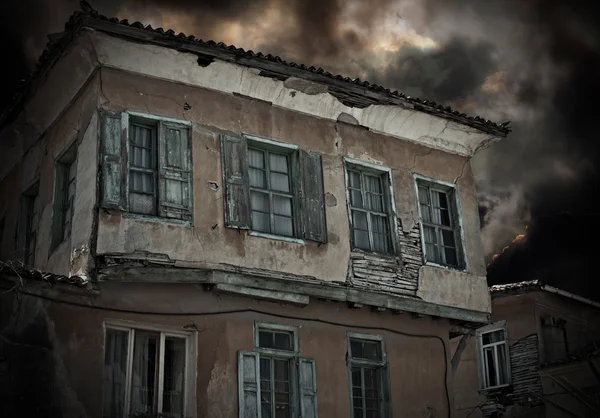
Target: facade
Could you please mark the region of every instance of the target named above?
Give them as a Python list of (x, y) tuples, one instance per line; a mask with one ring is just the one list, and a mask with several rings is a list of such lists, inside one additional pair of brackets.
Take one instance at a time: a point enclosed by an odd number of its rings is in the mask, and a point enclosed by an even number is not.
[[(30, 412), (48, 416), (120, 417), (159, 412), (168, 417), (378, 417), (451, 416), (453, 408), (449, 337), (488, 324), (491, 312), (470, 156), (506, 136), (509, 128), (375, 86), (240, 49), (103, 17), (94, 13), (75, 13), (62, 34), (53, 35), (34, 77), (4, 119), (0, 139), (0, 218), (4, 226), (0, 241), (3, 282), (0, 346), (12, 367), (3, 375), (15, 398), (38, 400), (7, 405), (8, 416)], [(41, 379), (24, 378), (35, 371), (45, 371)]]
[(600, 369), (598, 357), (600, 353), (600, 303), (534, 281), (505, 285), (497, 285), (490, 288), (492, 300), (492, 323), (477, 330), (469, 336), (457, 338), (452, 342), (455, 367), (454, 375), (455, 403), (458, 417), (574, 417), (587, 418), (600, 416), (600, 374), (595, 375)]

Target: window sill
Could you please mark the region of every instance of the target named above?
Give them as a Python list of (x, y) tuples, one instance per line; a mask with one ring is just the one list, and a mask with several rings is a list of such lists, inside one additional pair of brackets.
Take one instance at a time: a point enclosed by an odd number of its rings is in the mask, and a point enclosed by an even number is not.
[(423, 264), (426, 266), (434, 267), (435, 268), (439, 268), (451, 271), (461, 272), (464, 273), (468, 273), (468, 270), (464, 267), (454, 267), (440, 264), (432, 262), (427, 261)]
[(154, 215), (149, 215), (127, 212), (123, 211), (122, 214), (123, 218), (156, 223), (165, 223), (178, 225), (183, 226), (191, 226), (193, 221), (187, 220), (183, 220), (172, 218), (167, 218)]
[(398, 259), (398, 255), (397, 255), (393, 253), (383, 253), (368, 251), (358, 248), (351, 248), (351, 254), (353, 254), (369, 256), (374, 258), (390, 260), (394, 260), (394, 261)]
[(479, 392), (481, 394), (486, 394), (503, 392), (510, 389), (511, 385), (512, 384), (508, 383), (503, 385), (486, 388), (480, 389)]
[(248, 234), (250, 236), (275, 240), (291, 243), (301, 245), (306, 245), (305, 241), (301, 239), (290, 237), (276, 235), (270, 234), (254, 231), (249, 231)]

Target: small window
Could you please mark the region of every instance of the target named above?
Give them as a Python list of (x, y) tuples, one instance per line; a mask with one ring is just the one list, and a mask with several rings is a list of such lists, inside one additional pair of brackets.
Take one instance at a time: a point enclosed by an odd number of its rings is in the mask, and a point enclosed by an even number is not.
[(157, 179), (158, 175), (157, 168), (158, 153), (157, 140), (157, 126), (149, 123), (144, 123), (131, 120), (129, 131), (129, 212), (152, 215), (157, 215)]
[(35, 267), (35, 254), (39, 216), (39, 201), (38, 196), (39, 184), (36, 184), (23, 193), (21, 197), (21, 202), (19, 218), (17, 244), (17, 248), (19, 252), (19, 257), (26, 266)]
[(275, 152), (262, 149), (248, 147), (248, 164), (250, 184), (250, 196), (252, 224), (252, 230), (271, 234), (291, 237), (295, 236), (294, 229), (294, 195), (292, 187), (292, 174), (290, 168), (290, 156), (280, 152)]
[(390, 416), (390, 393), (389, 368), (385, 356), (385, 352), (382, 337), (350, 333), (348, 337), (348, 361), (350, 385), (350, 394), (353, 418), (385, 418)]
[(461, 236), (458, 218), (458, 212), (456, 200), (455, 189), (451, 187), (418, 179), (417, 181), (420, 218), (422, 229), (425, 257), (425, 261), (445, 266), (460, 268), (464, 266), (461, 248)]
[(566, 358), (568, 355), (568, 349), (566, 327), (566, 321), (562, 318), (546, 316), (541, 318), (542, 332), (542, 340), (545, 362), (552, 362)]
[(163, 417), (182, 417), (192, 415), (189, 398), (193, 392), (193, 382), (186, 374), (187, 367), (194, 366), (190, 364), (191, 353), (191, 335), (186, 333), (115, 327), (106, 328), (105, 342), (103, 418), (123, 418), (145, 414), (159, 414)]
[(314, 360), (299, 357), (297, 331), (296, 327), (274, 324), (256, 323), (255, 328), (255, 352), (239, 352), (239, 405), (241, 417), (285, 418), (306, 417), (317, 417), (316, 381)]
[(353, 248), (380, 253), (392, 253), (394, 249), (393, 244), (393, 215), (389, 184), (390, 184), (389, 173), (375, 170), (371, 168), (352, 163), (346, 165), (349, 213), (351, 230), (351, 239)]
[(54, 212), (53, 224), (54, 228), (53, 233), (53, 248), (55, 248), (63, 242), (70, 236), (74, 205), (77, 166), (76, 159), (77, 150), (73, 145), (58, 161), (56, 166), (55, 181)]
[(506, 334), (506, 329), (504, 325), (493, 325), (480, 329), (477, 333), (479, 350), (478, 359), (480, 374), (480, 383), (482, 389), (490, 389), (505, 386), (510, 383), (510, 368), (509, 351)]

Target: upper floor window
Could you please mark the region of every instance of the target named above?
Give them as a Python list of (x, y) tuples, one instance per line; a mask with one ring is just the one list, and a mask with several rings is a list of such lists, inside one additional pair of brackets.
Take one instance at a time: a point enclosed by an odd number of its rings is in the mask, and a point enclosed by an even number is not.
[(383, 338), (381, 336), (353, 333), (348, 333), (348, 354), (347, 358), (349, 371), (351, 404), (353, 409), (352, 418), (390, 418), (390, 391), (389, 366), (387, 362)]
[(177, 121), (166, 118), (129, 112), (118, 114), (103, 111), (101, 129), (103, 161), (102, 166), (102, 203), (105, 207), (116, 208), (132, 213), (190, 221), (192, 214), (192, 171), (190, 123), (186, 121)]
[(195, 368), (194, 361), (194, 345), (191, 333), (151, 326), (138, 325), (131, 327), (125, 324), (108, 324), (105, 332), (104, 361), (103, 418), (123, 418), (145, 414), (157, 416), (177, 418), (190, 416), (195, 412), (194, 391)]
[(53, 223), (52, 248), (55, 248), (70, 236), (71, 228), (71, 223), (73, 214), (75, 193), (76, 175), (77, 166), (76, 162), (77, 148), (73, 144), (57, 161), (55, 172), (55, 185), (54, 204)]
[(464, 268), (464, 258), (462, 252), (461, 236), (456, 191), (453, 186), (421, 178), (417, 178), (418, 197), (420, 218), (424, 248), (425, 260), (430, 263), (457, 268)]
[(37, 183), (22, 194), (21, 199), (18, 227), (17, 248), (19, 253), (18, 258), (21, 259), (26, 266), (35, 267), (35, 253), (40, 210), (38, 194), (39, 188), (39, 184)]
[(544, 362), (551, 362), (564, 359), (568, 356), (568, 349), (566, 327), (566, 321), (562, 318), (547, 316), (541, 318), (542, 337), (542, 341), (544, 357)]
[(299, 357), (297, 327), (275, 324), (255, 323), (255, 350), (251, 352), (238, 352), (239, 405), (241, 418), (248, 418), (260, 416), (264, 418), (284, 418), (317, 417), (316, 380), (314, 360)]
[(392, 253), (394, 249), (394, 235), (393, 230), (394, 218), (390, 183), (391, 185), (390, 173), (388, 169), (374, 167), (357, 161), (346, 159), (346, 169), (348, 204), (350, 220), (352, 248), (381, 253)]
[(248, 136), (236, 136), (222, 135), (221, 140), (221, 148), (225, 194), (225, 225), (230, 228), (250, 229), (252, 234), (289, 239), (305, 239), (325, 243), (327, 234), (326, 227), (321, 155), (300, 150), (297, 146), (265, 139)]
[(502, 322), (481, 328), (477, 331), (478, 361), (480, 380), (480, 387), (483, 389), (490, 389), (505, 386), (510, 384), (510, 369), (509, 348), (507, 339), (506, 322)]

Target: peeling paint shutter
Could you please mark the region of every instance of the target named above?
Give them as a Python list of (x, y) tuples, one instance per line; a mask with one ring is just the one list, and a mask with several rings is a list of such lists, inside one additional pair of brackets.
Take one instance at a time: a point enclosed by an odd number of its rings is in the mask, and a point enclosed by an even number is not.
[(159, 216), (184, 220), (192, 220), (192, 189), (190, 131), (186, 126), (172, 123), (160, 122), (159, 132)]
[(113, 114), (106, 112), (101, 112), (100, 125), (102, 157), (102, 194), (101, 196), (102, 206), (112, 208), (123, 209), (124, 185), (122, 147), (124, 142), (122, 138), (121, 114)]
[(225, 188), (226, 198), (224, 199), (225, 219), (225, 226), (231, 228), (250, 229), (251, 225), (251, 220), (249, 196), (249, 184), (247, 150), (247, 144), (245, 138), (226, 135), (221, 135), (221, 142), (222, 165), (223, 175), (223, 181)]
[(303, 238), (323, 243), (327, 243), (327, 234), (325, 210), (324, 195), (323, 176), (321, 158), (319, 154), (302, 151), (299, 150), (301, 191), (300, 196), (301, 200), (303, 232)]
[(255, 352), (238, 351), (238, 364), (239, 418), (261, 418), (260, 387), (259, 354)]
[(390, 366), (388, 361), (385, 367), (381, 370), (382, 374), (382, 383), (383, 389), (382, 393), (383, 395), (382, 404), (383, 418), (392, 418), (391, 390)]
[(299, 358), (299, 384), (300, 400), (301, 418), (318, 418), (317, 409), (316, 377), (314, 360), (303, 358)]

